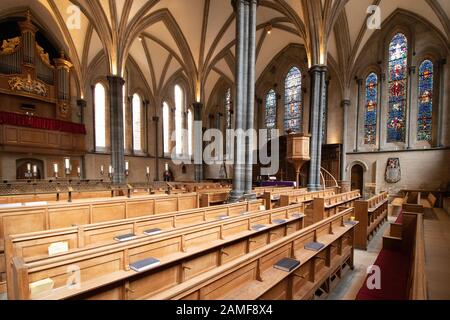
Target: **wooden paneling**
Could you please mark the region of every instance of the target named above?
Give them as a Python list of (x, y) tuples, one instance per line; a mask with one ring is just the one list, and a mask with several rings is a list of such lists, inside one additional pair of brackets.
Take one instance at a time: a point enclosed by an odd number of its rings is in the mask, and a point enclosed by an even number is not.
[(86, 151), (85, 140), (85, 135), (80, 135), (60, 132), (28, 128), (5, 125), (0, 125), (0, 130), (2, 131), (0, 144), (10, 147), (18, 147), (22, 148), (26, 147), (40, 149), (49, 149), (65, 151)]

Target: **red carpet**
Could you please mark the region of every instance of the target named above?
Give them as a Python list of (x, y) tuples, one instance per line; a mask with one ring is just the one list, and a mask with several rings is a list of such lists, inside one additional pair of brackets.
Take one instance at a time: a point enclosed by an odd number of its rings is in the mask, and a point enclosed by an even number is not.
[[(356, 300), (408, 300), (408, 280), (410, 269), (410, 257), (407, 253), (382, 249), (373, 265), (380, 267), (381, 273), (381, 289), (369, 289), (367, 286), (367, 280), (370, 275), (367, 276), (364, 284), (357, 295)], [(403, 216), (401, 212), (396, 221), (396, 223), (401, 223)]]

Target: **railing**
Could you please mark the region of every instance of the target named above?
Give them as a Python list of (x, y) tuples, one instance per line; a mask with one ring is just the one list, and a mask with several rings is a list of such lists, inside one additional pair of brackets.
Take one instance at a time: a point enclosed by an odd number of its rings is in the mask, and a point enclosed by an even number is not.
[(339, 187), (339, 185), (337, 181), (331, 173), (322, 167), (321, 170), (320, 174), (321, 176), (321, 185), (322, 185), (324, 189), (330, 188), (334, 188)]

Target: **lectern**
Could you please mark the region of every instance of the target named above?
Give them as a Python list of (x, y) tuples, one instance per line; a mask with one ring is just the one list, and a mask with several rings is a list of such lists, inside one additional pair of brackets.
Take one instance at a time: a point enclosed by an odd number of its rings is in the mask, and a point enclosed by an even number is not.
[(300, 171), (302, 167), (306, 162), (310, 161), (310, 135), (298, 134), (289, 134), (287, 137), (287, 145), (286, 152), (287, 158), (286, 156), (287, 161), (293, 164), (296, 172), (296, 180), (297, 188), (300, 188)]

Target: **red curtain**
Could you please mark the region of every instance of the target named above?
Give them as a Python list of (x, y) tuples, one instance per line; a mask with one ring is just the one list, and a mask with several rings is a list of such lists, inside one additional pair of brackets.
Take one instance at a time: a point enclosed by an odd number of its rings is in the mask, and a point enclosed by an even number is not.
[(47, 130), (65, 132), (75, 134), (86, 134), (86, 130), (84, 125), (75, 123), (58, 120), (55, 119), (43, 118), (14, 113), (4, 112), (0, 112), (0, 125), (4, 124), (9, 125), (24, 127), (30, 127), (30, 128)]

